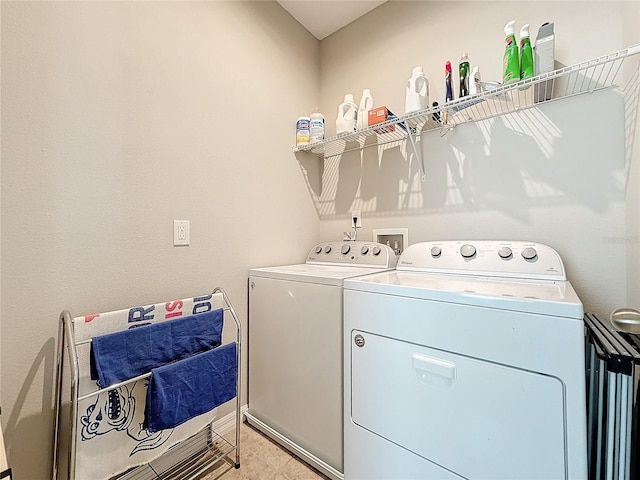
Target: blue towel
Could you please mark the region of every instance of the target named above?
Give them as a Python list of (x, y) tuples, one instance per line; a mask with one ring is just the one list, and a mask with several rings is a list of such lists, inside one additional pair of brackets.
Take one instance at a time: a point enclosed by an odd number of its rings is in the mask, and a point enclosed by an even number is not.
[(153, 370), (147, 392), (145, 417), (147, 429), (152, 432), (175, 427), (234, 398), (237, 393), (236, 388), (237, 372), (236, 343), (230, 343), (223, 346)]
[(90, 360), (91, 358), (91, 378), (98, 380), (99, 386), (103, 388), (149, 372), (154, 368), (212, 349), (220, 345), (223, 325), (223, 308), (203, 313), (117, 332), (92, 338)]

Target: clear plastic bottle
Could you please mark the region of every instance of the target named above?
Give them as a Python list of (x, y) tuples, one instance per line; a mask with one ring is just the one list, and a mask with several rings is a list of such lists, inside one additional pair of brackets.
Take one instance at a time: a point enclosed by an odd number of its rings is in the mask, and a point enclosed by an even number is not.
[(479, 68), (478, 66), (474, 66), (471, 73), (469, 83), (469, 91), (470, 95), (474, 95), (482, 92), (482, 87), (480, 75)]

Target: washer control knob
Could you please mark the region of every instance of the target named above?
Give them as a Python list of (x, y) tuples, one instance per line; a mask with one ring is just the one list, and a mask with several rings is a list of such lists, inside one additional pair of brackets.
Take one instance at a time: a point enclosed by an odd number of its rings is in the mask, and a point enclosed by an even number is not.
[(316, 254), (320, 254), (321, 253), (323, 249), (321, 245), (319, 245), (315, 247), (315, 252)]
[(327, 254), (331, 252), (331, 247), (332, 246), (328, 245), (324, 248), (324, 253)]
[(364, 255), (366, 255), (369, 251), (369, 247), (365, 245), (366, 246), (362, 246), (361, 250), (361, 254)]
[(437, 246), (433, 246), (430, 251), (432, 257), (436, 258), (440, 256), (442, 252), (441, 247)]
[(522, 255), (524, 259), (532, 261), (536, 260), (537, 256), (537, 251), (532, 247), (527, 247), (522, 251)]
[(372, 251), (372, 252), (374, 256), (378, 256), (381, 252), (381, 248), (379, 246), (375, 246)]
[(350, 252), (351, 248), (351, 246), (347, 244), (344, 244), (341, 249), (341, 253), (344, 255), (348, 254)]
[(470, 258), (474, 257), (476, 253), (476, 249), (473, 245), (469, 244), (466, 244), (462, 246), (460, 250), (460, 254), (465, 258)]
[(506, 260), (506, 259), (510, 259), (512, 256), (512, 251), (510, 247), (502, 247), (498, 252), (499, 257)]

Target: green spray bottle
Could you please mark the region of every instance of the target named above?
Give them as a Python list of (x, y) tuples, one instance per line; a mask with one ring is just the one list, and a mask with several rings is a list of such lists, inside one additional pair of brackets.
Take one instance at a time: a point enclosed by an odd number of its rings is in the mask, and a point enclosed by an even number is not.
[(507, 84), (519, 81), (520, 79), (520, 67), (518, 45), (515, 36), (515, 21), (510, 21), (504, 26), (505, 40), (505, 48), (503, 60), (503, 83)]
[(530, 41), (529, 30), (529, 24), (525, 24), (521, 29), (520, 34), (520, 79), (524, 79), (532, 77), (534, 73), (534, 66), (533, 53)]

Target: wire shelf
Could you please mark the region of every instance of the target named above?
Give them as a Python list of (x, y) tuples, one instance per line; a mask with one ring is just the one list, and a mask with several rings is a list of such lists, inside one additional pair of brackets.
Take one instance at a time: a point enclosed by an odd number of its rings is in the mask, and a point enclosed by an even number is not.
[[(419, 111), (349, 133), (345, 133), (303, 146), (292, 146), (294, 153), (303, 151), (313, 153), (326, 159), (340, 155), (348, 151), (405, 140), (423, 132), (440, 130), (443, 135), (456, 126), (464, 123), (478, 121), (527, 109), (542, 103), (609, 88), (618, 87), (617, 83), (620, 71), (625, 59), (640, 53), (640, 43), (625, 49), (584, 62), (569, 66), (506, 85), (483, 84), (486, 90), (473, 96), (467, 96), (444, 104)], [(377, 136), (377, 141), (369, 141), (370, 136)], [(388, 132), (379, 134), (374, 131), (382, 129)]]

